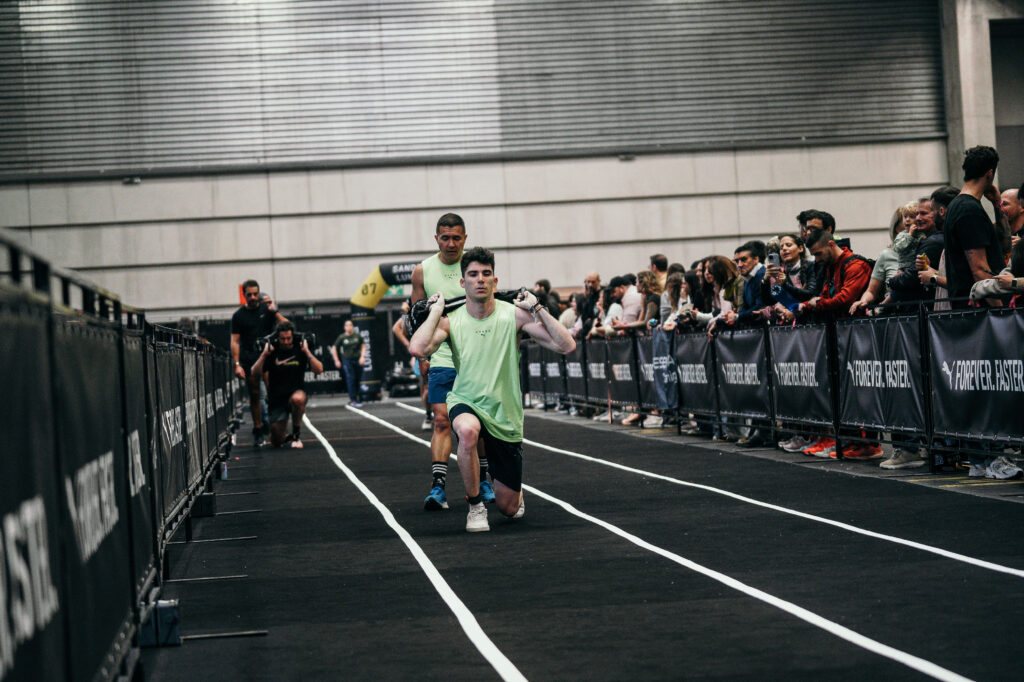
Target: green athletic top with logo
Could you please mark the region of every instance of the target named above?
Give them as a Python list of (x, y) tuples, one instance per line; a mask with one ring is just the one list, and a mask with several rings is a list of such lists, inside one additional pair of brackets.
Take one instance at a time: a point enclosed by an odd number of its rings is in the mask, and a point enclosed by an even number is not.
[(522, 398), (520, 389), (519, 358), (515, 305), (495, 300), (496, 310), (484, 320), (474, 319), (464, 306), (448, 314), (450, 331), (447, 343), (451, 346), (457, 372), (453, 388), (446, 399), (449, 410), (456, 404), (465, 404), (474, 410), (492, 436), (507, 442), (522, 442), (523, 417)]
[[(460, 262), (449, 265), (441, 261), (438, 254), (434, 255), (422, 261), (423, 284), (425, 293), (427, 298), (440, 291), (446, 300), (459, 296), (465, 295), (465, 290), (459, 285), (462, 276)], [(431, 367), (439, 367), (454, 368), (451, 352), (446, 345), (442, 345), (430, 358)]]

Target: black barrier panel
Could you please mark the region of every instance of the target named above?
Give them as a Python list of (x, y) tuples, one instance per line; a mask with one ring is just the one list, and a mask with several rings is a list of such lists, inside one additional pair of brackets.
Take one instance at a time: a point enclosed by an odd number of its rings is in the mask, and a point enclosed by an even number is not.
[(54, 420), (47, 338), (48, 309), (25, 300), (20, 294), (0, 291), (0, 323), (4, 331), (0, 336), (0, 380), (7, 395), (2, 464), (0, 468), (0, 680), (58, 681), (66, 678), (64, 648), (64, 619), (61, 610), (65, 601), (60, 579), (61, 559), (60, 511), (54, 436)]
[(773, 394), (776, 418), (794, 422), (824, 425), (833, 425), (830, 376), (827, 352), (827, 328), (823, 325), (803, 325), (795, 327), (784, 326), (772, 327), (769, 331), (773, 377)]
[(719, 333), (715, 340), (717, 358), (719, 407), (721, 413), (726, 415), (759, 418), (769, 418), (769, 396), (764, 334), (763, 329), (742, 329)]
[(160, 345), (155, 350), (157, 389), (157, 413), (159, 417), (158, 466), (160, 483), (161, 519), (166, 520), (186, 493), (186, 454), (184, 407), (182, 384), (182, 352), (180, 348)]
[(542, 349), (534, 342), (529, 342), (525, 344), (526, 372), (526, 383), (521, 390), (528, 392), (536, 399), (544, 394)]
[(54, 322), (54, 391), (58, 448), (61, 461), (66, 579), (69, 597), (66, 604), (70, 630), (68, 638), (70, 678), (77, 680), (111, 677), (113, 660), (119, 662), (129, 642), (121, 638), (131, 623), (130, 537), (125, 447), (121, 433), (122, 415), (118, 332), (78, 318), (57, 317)]
[[(381, 395), (381, 387), (384, 373), (389, 365), (389, 351), (388, 336), (390, 332), (386, 311), (378, 311), (363, 309), (353, 304), (351, 317), (358, 333), (362, 334), (366, 347), (366, 362), (363, 368), (360, 384), (361, 394), (370, 399), (379, 399)], [(335, 336), (342, 331), (343, 326), (339, 324)], [(333, 360), (329, 365), (325, 363), (325, 369), (333, 366)], [(331, 338), (327, 343), (332, 343), (335, 338)]]
[(183, 353), (183, 407), (184, 411), (187, 460), (186, 481), (189, 487), (195, 486), (202, 474), (202, 447), (200, 437), (200, 429), (198, 403), (199, 398), (197, 370), (197, 357), (194, 349), (186, 348)]
[(928, 326), (931, 349), (932, 400), (934, 435), (987, 439), (1019, 439), (1024, 437), (1024, 419), (1020, 419), (1020, 406), (1024, 396), (1024, 362), (1021, 358), (1021, 340), (1024, 336), (1024, 313), (1020, 310), (967, 312), (936, 315), (928, 319)]
[(556, 352), (541, 348), (541, 360), (543, 365), (545, 398), (545, 404), (553, 404), (562, 400), (565, 395), (565, 387), (563, 363), (563, 356)]
[(636, 337), (636, 363), (639, 373), (639, 405), (645, 409), (658, 409), (657, 394), (655, 384), (655, 376), (653, 350), (653, 341), (651, 336)]
[(144, 345), (140, 334), (125, 331), (123, 360), (124, 378), (125, 434), (126, 441), (128, 486), (131, 503), (131, 532), (135, 571), (133, 597), (138, 603), (142, 587), (155, 565), (155, 525), (152, 517), (153, 471), (147, 420), (147, 401), (144, 365)]
[(223, 434), (227, 430), (229, 414), (228, 399), (225, 392), (228, 381), (228, 373), (230, 364), (223, 354), (214, 355), (213, 368), (213, 394), (216, 429), (217, 434)]
[(676, 335), (675, 332), (666, 332), (659, 329), (654, 331), (651, 344), (653, 379), (653, 388), (655, 392), (654, 407), (663, 411), (675, 410), (678, 405), (678, 377), (673, 346)]
[(638, 391), (634, 363), (634, 347), (633, 338), (624, 336), (608, 338), (607, 343), (608, 363), (609, 371), (608, 376), (609, 392), (612, 404), (623, 406), (628, 405), (636, 405), (638, 401)]
[(922, 377), (919, 317), (901, 316), (837, 322), (837, 340), (840, 389), (840, 421), (843, 425), (923, 433), (926, 425), (923, 401), (924, 387)]
[(217, 438), (218, 434), (214, 398), (214, 357), (211, 348), (201, 356), (202, 376), (201, 390), (203, 398), (201, 411), (204, 416), (205, 438), (206, 447), (205, 452), (207, 461), (215, 454), (217, 446)]
[(585, 369), (586, 357), (585, 352), (586, 344), (581, 341), (576, 344), (574, 351), (565, 356), (565, 368), (566, 390), (568, 398), (575, 401), (585, 401), (587, 396), (587, 387), (585, 375)]
[(678, 402), (680, 410), (688, 413), (701, 414), (712, 414), (716, 412), (715, 370), (712, 343), (705, 332), (678, 334), (675, 340), (674, 354), (676, 370), (679, 379), (678, 386)]
[(604, 339), (593, 339), (585, 342), (586, 347), (587, 391), (587, 402), (603, 405), (607, 403), (608, 397), (609, 383), (607, 375), (607, 362), (608, 358), (607, 343)]

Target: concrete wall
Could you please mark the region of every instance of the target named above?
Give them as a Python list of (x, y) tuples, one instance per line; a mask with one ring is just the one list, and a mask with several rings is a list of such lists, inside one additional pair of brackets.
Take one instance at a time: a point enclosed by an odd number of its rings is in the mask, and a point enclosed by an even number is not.
[(990, 21), (1024, 18), (1024, 0), (942, 0), (943, 62), (947, 117), (949, 174), (958, 184), (963, 180), (961, 167), (964, 149), (978, 145), (996, 146), (996, 130), (990, 38)]
[(588, 270), (597, 269), (604, 278), (647, 267), (648, 255), (659, 251), (684, 264), (710, 253), (730, 254), (743, 241), (794, 230), (796, 212), (814, 206), (835, 214), (840, 233), (852, 237), (856, 250), (874, 257), (887, 243), (885, 227), (895, 207), (945, 182), (946, 147), (942, 141), (773, 150), (641, 156), (629, 161), (615, 158), (299, 172), (142, 180), (137, 186), (116, 181), (0, 186), (0, 224), (22, 230), (34, 245), (58, 263), (79, 270), (127, 302), (150, 310), (156, 319), (175, 317), (181, 311), (225, 312), (237, 306), (237, 286), (251, 276), (281, 301), (310, 301), (349, 298), (378, 262), (419, 260), (433, 251), (433, 227), (440, 214), (455, 210), (466, 220), (470, 244), (497, 249), (499, 283), (504, 289), (548, 277), (555, 286), (579, 285)]

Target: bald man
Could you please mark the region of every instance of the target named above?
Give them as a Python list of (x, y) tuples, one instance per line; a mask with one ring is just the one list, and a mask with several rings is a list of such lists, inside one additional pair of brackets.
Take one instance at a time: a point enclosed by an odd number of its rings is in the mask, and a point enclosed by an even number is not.
[(1024, 227), (1024, 207), (1021, 202), (1021, 191), (1024, 190), (1024, 184), (1021, 188), (1013, 189), (1008, 189), (1001, 193), (1000, 202), (1000, 207), (1002, 214), (1006, 217), (1008, 224), (1012, 242), (1011, 246), (1015, 246), (1019, 242), (1022, 235), (1021, 232)]

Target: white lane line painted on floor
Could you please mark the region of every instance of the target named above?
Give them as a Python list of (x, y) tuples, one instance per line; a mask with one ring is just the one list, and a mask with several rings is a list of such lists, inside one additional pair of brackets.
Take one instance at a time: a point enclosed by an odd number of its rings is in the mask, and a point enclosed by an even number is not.
[[(472, 613), (449, 586), (422, 549), (409, 533), (399, 524), (392, 514), (340, 459), (334, 449), (327, 440), (313, 425), (308, 416), (303, 415), (303, 423), (327, 451), (333, 462), (379, 512), (386, 522), (404, 543), (443, 600), (456, 617), (468, 638), (503, 680), (527, 680), (524, 676), (514, 665), (496, 646), (483, 630)], [(350, 407), (347, 408), (364, 416), (371, 416), (359, 410)]]
[[(635, 474), (732, 498), (738, 501), (828, 525), (861, 535), (909, 547), (985, 569), (1010, 575), (1024, 579), (1024, 570), (1006, 566), (910, 540), (880, 533), (837, 521), (751, 498), (722, 489), (670, 477), (644, 470), (631, 467), (579, 453), (551, 446), (524, 438), (524, 444)], [(410, 406), (395, 402), (408, 410)]]
[[(870, 638), (795, 604), (748, 585), (726, 575), (652, 544), (609, 523), (580, 511), (568, 503), (524, 483), (523, 489), (562, 508), (571, 514), (599, 526), (632, 543), (724, 585), (792, 615), (805, 622), (864, 649), (940, 680), (962, 682), (969, 679), (934, 663)], [(349, 407), (349, 409), (411, 439), (429, 446), (428, 442), (413, 436), (399, 427), (368, 413)]]

